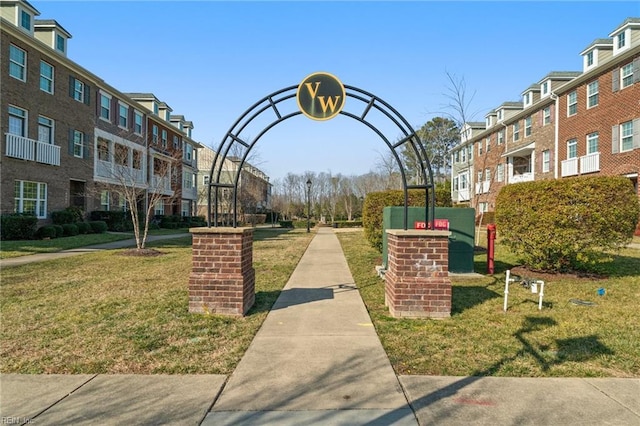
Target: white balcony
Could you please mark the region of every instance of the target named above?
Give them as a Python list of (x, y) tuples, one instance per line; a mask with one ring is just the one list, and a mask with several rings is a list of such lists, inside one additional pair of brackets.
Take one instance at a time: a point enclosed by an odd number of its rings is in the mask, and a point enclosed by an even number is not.
[(580, 173), (583, 174), (596, 172), (600, 171), (599, 160), (600, 152), (590, 154), (580, 157)]
[(122, 183), (128, 185), (132, 185), (140, 187), (144, 187), (146, 183), (145, 175), (143, 170), (133, 168), (127, 166), (117, 165), (108, 161), (98, 160), (96, 164), (95, 177), (113, 183)]
[(573, 176), (578, 174), (578, 158), (573, 158), (571, 159), (563, 160), (561, 164), (561, 175), (562, 177)]
[(481, 194), (482, 192), (482, 184), (480, 181), (479, 183), (475, 183), (475, 194)]
[(6, 148), (5, 155), (9, 157), (16, 158), (28, 161), (35, 161), (40, 163), (58, 166), (60, 165), (60, 147), (52, 144), (44, 143), (24, 137), (12, 134), (6, 133)]
[(171, 188), (171, 183), (169, 178), (160, 176), (154, 175), (152, 179), (152, 185), (150, 190), (154, 192), (159, 193), (170, 196), (172, 196), (174, 193)]
[(182, 191), (182, 199), (189, 200), (196, 200), (198, 199), (197, 192), (196, 188), (183, 188)]
[(464, 188), (466, 189), (459, 189), (458, 192), (458, 196), (457, 198), (458, 202), (470, 201), (470, 192), (468, 188)]
[(517, 183), (533, 181), (534, 179), (534, 174), (531, 172), (524, 172), (526, 173), (516, 174), (512, 175), (509, 179), (509, 183)]

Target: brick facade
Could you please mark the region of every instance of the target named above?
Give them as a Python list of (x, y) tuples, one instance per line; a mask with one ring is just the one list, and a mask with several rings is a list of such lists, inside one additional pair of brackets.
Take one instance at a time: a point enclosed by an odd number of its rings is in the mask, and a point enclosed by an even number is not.
[(193, 265), (189, 280), (189, 312), (196, 313), (212, 313), (239, 316), (245, 315), (255, 302), (255, 271), (252, 265), (253, 228), (220, 228), (192, 228), (193, 240)]
[(387, 230), (388, 236), (388, 268), (385, 274), (385, 303), (393, 317), (416, 318), (432, 318), (436, 319), (449, 317), (451, 312), (451, 283), (448, 270), (448, 238), (451, 232), (445, 231), (401, 230)]

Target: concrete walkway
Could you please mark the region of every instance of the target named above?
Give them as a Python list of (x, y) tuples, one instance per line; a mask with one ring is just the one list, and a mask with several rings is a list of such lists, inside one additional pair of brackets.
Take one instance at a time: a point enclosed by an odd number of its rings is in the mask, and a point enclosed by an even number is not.
[(477, 377), (396, 376), (383, 350), (351, 276), (336, 236), (331, 229), (320, 228), (241, 362), (231, 376), (205, 375), (0, 375), (0, 422), (8, 424), (78, 425), (161, 425), (362, 425), (640, 425), (640, 379), (513, 378)]

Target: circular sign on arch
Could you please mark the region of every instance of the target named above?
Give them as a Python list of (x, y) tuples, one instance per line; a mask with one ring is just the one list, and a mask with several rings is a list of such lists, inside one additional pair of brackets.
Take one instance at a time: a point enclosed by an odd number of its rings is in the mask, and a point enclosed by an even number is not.
[(341, 112), (345, 103), (345, 88), (338, 78), (331, 74), (324, 72), (317, 72), (306, 77), (298, 86), (296, 96), (298, 105), (301, 112), (306, 116), (314, 120), (322, 121), (331, 119)]

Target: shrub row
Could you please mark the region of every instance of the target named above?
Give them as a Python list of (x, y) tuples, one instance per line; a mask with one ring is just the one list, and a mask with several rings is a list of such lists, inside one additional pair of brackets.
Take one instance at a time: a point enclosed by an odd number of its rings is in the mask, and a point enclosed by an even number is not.
[(503, 243), (519, 256), (521, 261), (531, 269), (557, 272), (587, 270), (593, 270), (604, 255), (605, 250), (619, 248), (631, 241), (640, 215), (640, 204), (630, 179), (623, 177), (580, 177), (571, 179), (536, 181), (504, 186), (497, 197), (495, 213), (498, 233)]
[(36, 216), (23, 214), (4, 214), (0, 216), (0, 234), (2, 240), (24, 240), (31, 239), (35, 236), (38, 220)]
[(361, 219), (360, 221), (335, 221), (331, 224), (335, 228), (349, 228), (362, 227), (362, 223)]
[(47, 238), (58, 238), (82, 234), (97, 233), (95, 234), (104, 233), (107, 231), (107, 224), (103, 221), (91, 221), (89, 222), (67, 223), (60, 225), (46, 225), (39, 228), (36, 233), (37, 237), (42, 239)]

